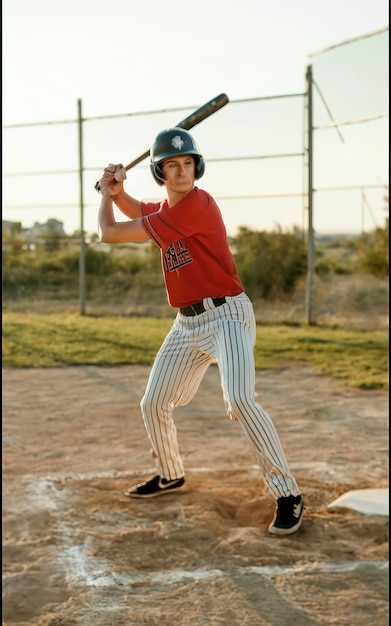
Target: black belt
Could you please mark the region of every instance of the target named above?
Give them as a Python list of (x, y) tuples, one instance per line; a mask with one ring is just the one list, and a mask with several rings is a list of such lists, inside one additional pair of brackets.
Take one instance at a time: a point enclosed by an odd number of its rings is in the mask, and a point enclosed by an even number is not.
[[(201, 301), (187, 307), (181, 308), (179, 309), (181, 313), (186, 316), (195, 316), (203, 313), (207, 310), (204, 306), (203, 301)], [(226, 303), (226, 297), (216, 298), (212, 299), (214, 306), (218, 307)]]

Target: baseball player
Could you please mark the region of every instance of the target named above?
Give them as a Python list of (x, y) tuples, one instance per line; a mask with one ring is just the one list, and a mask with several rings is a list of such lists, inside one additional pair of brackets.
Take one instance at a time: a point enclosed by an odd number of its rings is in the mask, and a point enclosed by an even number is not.
[[(297, 531), (301, 524), (304, 510), (304, 499), (288, 466), (280, 440), (270, 416), (255, 400), (255, 370), (253, 350), (256, 338), (256, 325), (252, 305), (239, 278), (227, 240), (226, 231), (219, 208), (211, 195), (194, 184), (205, 172), (205, 162), (193, 137), (187, 130), (175, 127), (163, 131), (157, 135), (150, 151), (150, 166), (152, 175), (158, 185), (165, 186), (166, 199), (159, 203), (139, 201), (126, 193), (122, 186), (127, 174), (122, 164), (110, 164), (103, 170), (97, 183), (102, 194), (98, 219), (100, 241), (112, 244), (152, 240), (161, 250), (162, 267), (169, 304), (178, 311), (174, 322), (155, 359), (141, 404), (141, 410), (156, 466), (156, 474), (150, 479), (130, 488), (125, 495), (134, 498), (149, 498), (171, 493), (185, 484), (185, 470), (179, 451), (176, 427), (173, 418), (174, 407), (187, 405), (194, 396), (210, 363), (218, 363), (226, 411), (232, 420), (238, 421), (257, 460), (265, 484), (276, 503), (275, 515), (268, 528), (269, 534), (288, 535)], [(116, 222), (113, 211), (113, 202), (129, 220)]]

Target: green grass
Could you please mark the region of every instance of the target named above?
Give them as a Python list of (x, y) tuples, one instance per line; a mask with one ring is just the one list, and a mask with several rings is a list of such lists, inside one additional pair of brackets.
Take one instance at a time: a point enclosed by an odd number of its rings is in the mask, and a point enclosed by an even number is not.
[(388, 389), (388, 334), (386, 330), (369, 331), (313, 326), (304, 326), (294, 327), (281, 325), (257, 326), (257, 341), (255, 351), (256, 367), (264, 369), (278, 368), (287, 363), (297, 362), (310, 367), (317, 373), (327, 375), (343, 381), (349, 386), (365, 389)]
[[(56, 313), (44, 314), (8, 311), (3, 313), (3, 367), (27, 368), (32, 367), (61, 367), (86, 364), (105, 365), (140, 364), (151, 365), (160, 346), (172, 323), (172, 319), (160, 319), (141, 317), (104, 316), (100, 317), (82, 316), (76, 313)], [(366, 389), (388, 389), (388, 335), (386, 330), (366, 331), (303, 325), (292, 326), (277, 324), (273, 325), (258, 325), (255, 359), (257, 369), (281, 369), (295, 363), (312, 368), (315, 372), (339, 379), (349, 386)]]
[(75, 314), (3, 313), (3, 367), (50, 367), (85, 364), (108, 365), (131, 364), (151, 364), (162, 341), (172, 322), (167, 320), (115, 317), (117, 316), (99, 317), (82, 316)]

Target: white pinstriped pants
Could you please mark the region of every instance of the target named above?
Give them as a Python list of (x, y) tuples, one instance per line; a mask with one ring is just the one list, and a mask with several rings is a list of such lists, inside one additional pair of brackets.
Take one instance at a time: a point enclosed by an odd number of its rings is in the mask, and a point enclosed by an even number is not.
[(274, 498), (291, 495), (299, 495), (300, 491), (295, 479), (290, 471), (276, 430), (270, 417), (254, 399), (255, 383), (254, 348), (256, 336), (256, 326), (252, 303), (245, 293), (232, 297), (227, 297), (227, 302), (216, 308), (210, 298), (203, 299), (206, 312), (196, 316), (186, 317), (179, 312), (155, 359), (144, 396), (140, 404), (145, 425), (160, 476), (170, 479), (182, 477), (185, 473), (178, 445), (177, 432), (173, 417), (174, 407), (187, 405), (194, 396), (210, 363), (217, 362), (219, 368), (224, 401), (228, 415), (239, 422), (259, 464), (263, 480)]

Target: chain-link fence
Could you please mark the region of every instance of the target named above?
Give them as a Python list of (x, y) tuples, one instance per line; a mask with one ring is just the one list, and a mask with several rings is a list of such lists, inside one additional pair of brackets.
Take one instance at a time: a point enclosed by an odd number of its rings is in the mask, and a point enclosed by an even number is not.
[(355, 209), (351, 214), (351, 230), (362, 232), (384, 225), (386, 216), (384, 210), (388, 207), (384, 197), (388, 195), (388, 131), (389, 91), (388, 52), (389, 32), (387, 28), (375, 33), (356, 38), (314, 53), (310, 57), (312, 66), (314, 111), (314, 231), (324, 231), (331, 218), (337, 231), (342, 220), (340, 215), (352, 205)]
[[(303, 126), (304, 92), (233, 101), (192, 130), (207, 163), (206, 172), (201, 184), (219, 200), (229, 234), (234, 235), (239, 223), (254, 228), (271, 229), (278, 223), (302, 224), (303, 196)], [(55, 218), (63, 222), (68, 234), (80, 227), (78, 118), (74, 119), (33, 125), (12, 125), (4, 128), (4, 218), (28, 224), (35, 221), (35, 215), (39, 215), (40, 219)], [(94, 190), (94, 183), (99, 172), (109, 161), (127, 163), (146, 151), (161, 128), (173, 126), (202, 103), (177, 109), (136, 112), (92, 118), (82, 117), (82, 128), (84, 225), (88, 234), (96, 231), (96, 216), (99, 199)], [(138, 198), (148, 200), (160, 197), (162, 191), (152, 180), (147, 159), (130, 171), (126, 185), (130, 193)], [(17, 142), (25, 147), (17, 156), (12, 148)]]
[[(299, 227), (307, 234), (310, 248), (312, 233), (327, 232), (365, 231), (384, 224), (388, 193), (388, 28), (310, 55), (311, 62), (303, 76), (303, 92), (231, 101), (228, 105), (192, 129), (207, 164), (202, 186), (215, 196), (221, 208), (228, 233), (233, 235), (241, 225), (254, 230), (272, 230), (279, 224), (286, 228)], [(145, 151), (162, 128), (173, 126), (203, 103), (163, 110), (153, 110), (98, 117), (84, 117), (80, 100), (74, 119), (5, 126), (3, 130), (3, 219), (29, 225), (55, 218), (63, 224), (67, 233), (81, 232), (82, 249), (86, 238), (96, 231), (96, 217), (99, 200), (94, 189), (97, 174), (109, 161), (127, 163)], [(160, 199), (162, 190), (152, 180), (147, 159), (130, 171), (126, 185), (131, 195), (146, 200)]]

